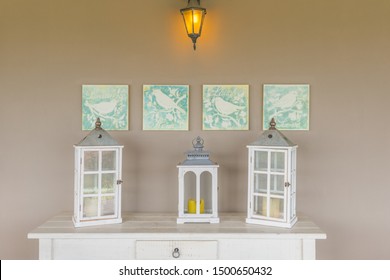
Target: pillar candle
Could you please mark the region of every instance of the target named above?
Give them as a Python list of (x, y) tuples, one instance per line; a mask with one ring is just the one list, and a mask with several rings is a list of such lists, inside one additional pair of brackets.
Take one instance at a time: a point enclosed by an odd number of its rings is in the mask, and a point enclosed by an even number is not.
[(279, 218), (280, 214), (279, 208), (280, 206), (280, 199), (275, 198), (271, 198), (271, 201), (270, 216), (275, 218)]
[(193, 199), (189, 199), (188, 202), (188, 213), (193, 214), (197, 213), (196, 212), (196, 201)]
[[(188, 213), (191, 214), (196, 214), (196, 200), (192, 199), (189, 199), (188, 202)], [(200, 206), (199, 204), (200, 209), (199, 213), (203, 214), (205, 212), (204, 203), (204, 199), (201, 199), (200, 202)]]
[(267, 197), (263, 197), (262, 200), (262, 209), (260, 215), (265, 216), (267, 216)]
[[(280, 216), (280, 204), (281, 200), (277, 198), (270, 198), (270, 212), (268, 216), (274, 218), (279, 218)], [(267, 216), (267, 197), (263, 197), (262, 210), (262, 211), (261, 215), (266, 216)]]
[(203, 214), (204, 214), (204, 199), (201, 199), (200, 202), (200, 213)]

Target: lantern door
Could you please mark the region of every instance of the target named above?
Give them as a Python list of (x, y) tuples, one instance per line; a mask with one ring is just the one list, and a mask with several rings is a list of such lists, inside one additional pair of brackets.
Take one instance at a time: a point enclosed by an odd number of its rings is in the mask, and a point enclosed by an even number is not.
[(287, 150), (253, 149), (251, 152), (250, 174), (249, 178), (251, 187), (249, 191), (250, 193), (250, 205), (248, 211), (248, 217), (278, 221), (279, 222), (285, 222), (287, 218), (288, 198), (288, 192), (290, 183), (289, 174), (289, 163)]
[(83, 221), (101, 219), (110, 219), (118, 217), (119, 213), (120, 195), (121, 156), (119, 148), (114, 148), (110, 149), (88, 149), (82, 150), (81, 156), (79, 206), (79, 218)]

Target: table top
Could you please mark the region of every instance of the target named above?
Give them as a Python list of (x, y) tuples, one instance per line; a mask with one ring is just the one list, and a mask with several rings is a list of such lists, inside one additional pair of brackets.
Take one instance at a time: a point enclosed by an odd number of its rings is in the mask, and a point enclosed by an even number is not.
[(316, 225), (306, 217), (302, 217), (298, 216), (298, 222), (290, 229), (252, 224), (245, 223), (245, 213), (219, 213), (220, 223), (214, 224), (203, 223), (201, 224), (196, 223), (176, 224), (177, 214), (173, 213), (122, 213), (122, 218), (123, 222), (120, 224), (113, 224), (75, 228), (72, 221), (72, 212), (65, 212), (55, 216), (28, 233), (28, 239), (55, 238), (131, 238), (143, 239), (160, 237), (161, 238), (194, 239), (210, 239), (211, 234), (213, 238), (244, 238), (267, 239), (326, 239), (326, 234)]

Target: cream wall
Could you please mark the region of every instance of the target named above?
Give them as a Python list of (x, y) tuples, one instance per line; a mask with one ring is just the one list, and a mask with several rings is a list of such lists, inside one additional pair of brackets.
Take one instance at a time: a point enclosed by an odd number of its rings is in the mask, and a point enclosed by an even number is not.
[[(212, 151), (212, 158), (220, 164), (220, 211), (245, 211), (247, 187), (247, 145), (261, 134), (262, 85), (272, 83), (305, 83), (311, 86), (310, 131), (285, 131), (286, 135), (298, 144), (298, 211), (312, 218), (328, 235), (328, 239), (317, 243), (317, 257), (321, 259), (390, 259), (390, 202), (389, 164), (390, 76), (390, 0), (202, 0), (208, 12), (202, 36), (198, 41), (198, 50), (193, 52), (190, 39), (186, 37), (179, 9), (185, 6), (186, 1), (172, 0), (0, 0), (0, 246), (0, 259), (33, 259), (38, 257), (38, 242), (26, 238), (29, 231), (52, 216), (73, 206), (73, 145), (85, 136), (86, 132), (81, 131), (81, 84), (128, 84), (130, 88), (130, 131), (112, 133), (124, 146), (123, 211), (177, 211), (177, 163), (182, 159), (193, 138), (200, 134), (205, 140), (206, 148)], [(201, 130), (201, 89), (203, 84), (250, 84), (250, 131), (205, 132)], [(190, 84), (190, 130), (186, 132), (142, 132), (142, 84)]]

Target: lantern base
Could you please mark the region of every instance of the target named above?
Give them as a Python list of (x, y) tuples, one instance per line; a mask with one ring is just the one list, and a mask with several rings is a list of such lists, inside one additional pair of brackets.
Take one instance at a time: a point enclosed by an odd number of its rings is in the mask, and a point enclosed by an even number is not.
[(299, 218), (295, 217), (289, 222), (283, 222), (260, 219), (250, 218), (246, 218), (246, 223), (251, 224), (255, 224), (268, 226), (272, 226), (284, 228), (292, 228)]
[(217, 217), (180, 217), (178, 218), (177, 219), (177, 224), (192, 223), (211, 223), (211, 224), (220, 222), (220, 219)]
[(94, 220), (82, 221), (76, 221), (76, 219), (74, 217), (72, 218), (74, 226), (77, 227), (93, 226), (111, 224), (115, 224), (122, 223), (122, 218), (112, 219), (103, 219), (97, 220), (99, 219)]

